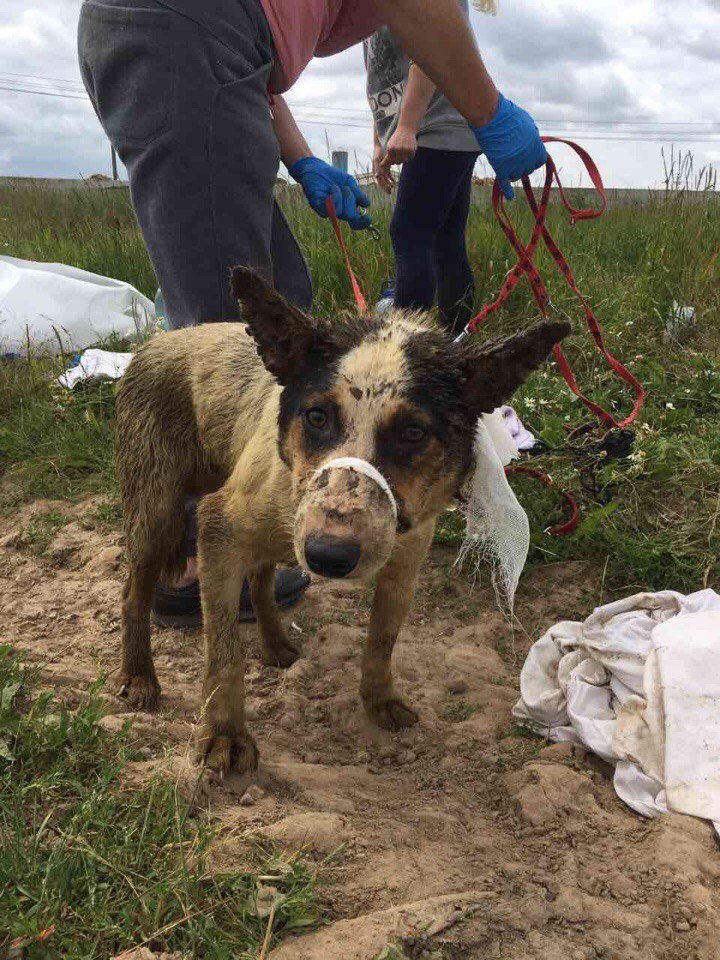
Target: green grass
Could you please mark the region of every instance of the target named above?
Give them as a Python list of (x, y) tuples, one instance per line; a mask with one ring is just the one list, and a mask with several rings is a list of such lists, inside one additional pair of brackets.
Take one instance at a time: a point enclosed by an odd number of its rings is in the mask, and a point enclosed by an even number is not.
[(479, 705), (471, 703), (463, 698), (455, 696), (451, 694), (446, 694), (442, 714), (445, 719), (451, 722), (456, 723), (462, 722), (470, 717), (480, 709)]
[(66, 358), (58, 358), (0, 361), (0, 478), (5, 481), (0, 489), (0, 509), (13, 507), (19, 500), (39, 497), (70, 498), (89, 492), (113, 493), (115, 485), (113, 454), (113, 422), (115, 386), (108, 382), (70, 392), (53, 382), (67, 365)]
[(29, 524), (24, 533), (24, 539), (31, 550), (37, 554), (43, 553), (57, 531), (70, 522), (70, 517), (58, 511), (49, 511), (35, 517)]
[[(709, 193), (703, 201), (676, 188), (640, 207), (615, 207), (599, 220), (570, 227), (558, 203), (551, 205), (550, 226), (605, 331), (608, 347), (639, 377), (649, 391), (646, 405), (636, 425), (636, 447), (630, 460), (579, 459), (565, 451), (551, 452), (531, 461), (578, 498), (584, 520), (575, 535), (557, 539), (542, 532), (559, 519), (557, 494), (521, 477), (512, 481), (530, 515), (533, 535), (530, 563), (561, 560), (593, 560), (603, 571), (607, 589), (698, 589), (704, 584), (717, 585), (720, 544), (720, 256), (720, 197)], [(10, 509), (23, 499), (37, 496), (71, 498), (90, 492), (115, 493), (112, 454), (112, 384), (70, 396), (50, 386), (50, 377), (61, 371), (63, 360), (28, 359), (0, 365), (0, 509)], [(0, 193), (0, 252), (36, 259), (59, 260), (127, 280), (152, 297), (156, 284), (126, 197), (121, 191), (62, 193), (2, 189)], [(350, 306), (350, 292), (344, 267), (329, 225), (312, 214), (296, 190), (284, 195), (283, 203), (313, 271), (317, 314), (331, 316)], [(575, 329), (565, 349), (583, 389), (618, 416), (630, 409), (630, 397), (599, 358), (571, 296), (546, 253), (538, 260), (559, 314), (570, 313)], [(553, 447), (565, 445), (568, 428), (593, 422), (551, 366), (532, 378), (513, 401), (527, 425)], [(471, 211), (468, 238), (480, 304), (495, 295), (514, 258), (482, 195)], [(382, 239), (355, 233), (347, 241), (364, 290), (375, 296), (382, 279), (393, 274), (387, 226), (392, 207), (378, 196), (374, 213)], [(487, 336), (522, 328), (536, 320), (537, 310), (525, 284), (520, 285), (504, 309), (487, 324)], [(682, 344), (663, 336), (672, 301), (694, 305), (698, 320)], [(457, 515), (443, 523), (440, 538), (454, 544), (460, 535)], [(530, 231), (527, 211), (520, 200), (511, 206), (521, 233)], [(578, 443), (596, 441), (603, 432), (597, 428)]]
[(39, 678), (15, 658), (8, 647), (0, 647), (0, 957), (14, 941), (27, 960), (61, 960), (104, 960), (137, 944), (212, 960), (256, 959), (269, 925), (269, 911), (262, 907), (271, 895), (275, 904), (271, 945), (277, 944), (286, 933), (316, 923), (319, 917), (312, 875), (300, 859), (284, 859), (269, 848), (246, 841), (245, 869), (214, 876), (206, 870), (206, 854), (219, 829), (205, 819), (193, 817), (173, 784), (159, 777), (139, 789), (123, 783), (123, 769), (136, 753), (126, 730), (112, 737), (98, 725), (102, 714), (98, 683), (91, 688), (84, 703), (72, 712), (39, 685)]

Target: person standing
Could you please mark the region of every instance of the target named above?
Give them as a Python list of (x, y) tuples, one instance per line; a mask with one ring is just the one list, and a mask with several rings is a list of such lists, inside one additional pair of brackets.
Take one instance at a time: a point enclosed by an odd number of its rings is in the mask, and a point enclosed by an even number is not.
[[(470, 208), (473, 172), (479, 153), (478, 141), (463, 117), (401, 48), (400, 43), (387, 27), (381, 27), (364, 45), (368, 99), (373, 116), (373, 172), (380, 187), (389, 194), (394, 186), (393, 165), (403, 165), (390, 229), (395, 261), (394, 304), (397, 308), (430, 310), (437, 295), (439, 321), (451, 334), (460, 332), (472, 316), (474, 283), (466, 246), (466, 228)], [(466, 17), (468, 13), (468, 0), (457, 0)]]
[[(386, 24), (409, 54), (462, 114), (495, 171), (507, 183), (539, 167), (547, 156), (531, 116), (501, 98), (484, 65), (457, 0), (83, 0), (78, 27), (78, 52), (83, 81), (103, 128), (128, 171), (133, 206), (164, 298), (170, 327), (239, 319), (228, 285), (229, 268), (239, 264), (253, 266), (296, 306), (308, 310), (313, 295), (306, 263), (273, 194), (280, 161), (300, 185), (315, 212), (326, 217), (325, 201), (332, 195), (339, 216), (360, 230), (371, 222), (364, 210), (369, 202), (353, 178), (313, 156), (282, 95), (290, 89), (314, 56), (330, 56), (362, 41)], [(197, 623), (201, 611), (194, 558), (193, 514), (190, 510), (186, 521), (188, 568), (181, 584), (157, 588), (153, 606), (157, 618), (180, 625)], [(275, 587), (279, 606), (287, 606), (308, 586), (302, 572), (279, 570)], [(246, 590), (239, 615), (246, 619), (253, 615)]]

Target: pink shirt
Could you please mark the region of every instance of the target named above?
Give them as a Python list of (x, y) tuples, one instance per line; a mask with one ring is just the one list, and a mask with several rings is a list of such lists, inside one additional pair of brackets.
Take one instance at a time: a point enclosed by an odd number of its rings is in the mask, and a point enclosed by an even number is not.
[(273, 92), (282, 93), (292, 86), (313, 57), (330, 56), (358, 43), (370, 36), (382, 25), (375, 10), (373, 0), (261, 0), (272, 34), (278, 58), (270, 81)]

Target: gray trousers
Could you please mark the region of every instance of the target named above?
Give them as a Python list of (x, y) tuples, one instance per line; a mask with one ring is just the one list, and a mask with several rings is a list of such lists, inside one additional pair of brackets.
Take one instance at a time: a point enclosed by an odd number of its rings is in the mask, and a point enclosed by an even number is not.
[(171, 9), (173, 0), (84, 0), (77, 33), (81, 74), (100, 122), (128, 171), (133, 205), (166, 305), (171, 327), (238, 318), (238, 308), (228, 289), (229, 270), (236, 264), (253, 265), (291, 301), (305, 310), (311, 306), (312, 290), (308, 267), (284, 216), (273, 197), (280, 156), (271, 121), (267, 84), (275, 55), (270, 32), (258, 0), (232, 0), (232, 26), (212, 20), (213, 0), (197, 0), (202, 22)]

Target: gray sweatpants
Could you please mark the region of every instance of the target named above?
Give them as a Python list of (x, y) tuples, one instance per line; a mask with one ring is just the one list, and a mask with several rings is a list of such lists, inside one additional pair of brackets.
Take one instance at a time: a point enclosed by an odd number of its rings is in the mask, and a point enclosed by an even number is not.
[(279, 164), (279, 147), (272, 128), (267, 85), (275, 54), (269, 28), (258, 0), (233, 0), (233, 28), (209, 22), (212, 0), (197, 0), (204, 23), (181, 14), (159, 0), (84, 0), (78, 28), (79, 59), (84, 83), (104, 130), (128, 170), (133, 206), (165, 299), (169, 323), (175, 328), (206, 321), (238, 319), (238, 308), (228, 292), (229, 269), (236, 264), (253, 265), (291, 301), (307, 310), (313, 293), (307, 264), (273, 195)]

